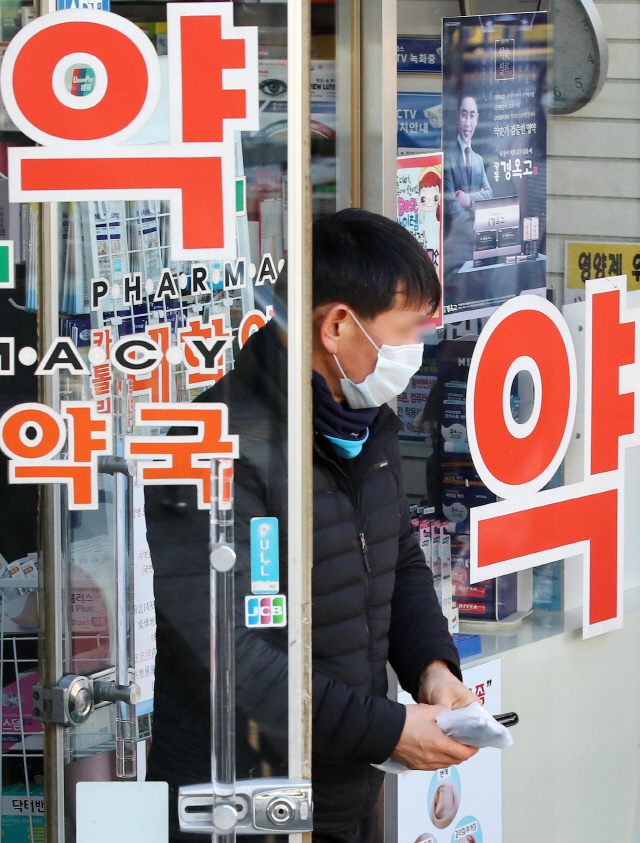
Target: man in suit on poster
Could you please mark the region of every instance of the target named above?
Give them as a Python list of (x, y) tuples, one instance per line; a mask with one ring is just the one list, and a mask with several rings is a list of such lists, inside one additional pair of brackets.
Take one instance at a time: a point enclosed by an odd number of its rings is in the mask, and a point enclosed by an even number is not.
[(479, 113), (476, 97), (463, 92), (459, 101), (457, 116), (458, 135), (456, 141), (444, 153), (444, 184), (445, 236), (455, 243), (455, 258), (453, 262), (458, 269), (466, 260), (472, 259), (475, 240), (475, 201), (494, 198), (486, 174), (482, 156), (473, 150), (471, 146), (473, 136), (478, 123)]

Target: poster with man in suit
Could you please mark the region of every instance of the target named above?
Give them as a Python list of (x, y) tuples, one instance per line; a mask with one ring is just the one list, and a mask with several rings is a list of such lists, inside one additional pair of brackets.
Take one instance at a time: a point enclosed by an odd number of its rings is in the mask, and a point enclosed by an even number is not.
[(547, 19), (545, 12), (444, 18), (442, 49), (443, 73), (443, 264), (444, 276), (443, 315), (445, 323), (486, 316), (512, 296), (531, 291), (546, 294), (546, 115), (544, 102), (548, 56)]
[(477, 200), (493, 199), (493, 193), (486, 174), (483, 158), (472, 147), (473, 138), (479, 119), (479, 110), (475, 96), (463, 91), (459, 98), (457, 113), (457, 124), (458, 134), (455, 142), (446, 148), (444, 158), (444, 179), (445, 223), (449, 229), (453, 227), (458, 229), (457, 245), (465, 260), (472, 259), (475, 242), (475, 210)]

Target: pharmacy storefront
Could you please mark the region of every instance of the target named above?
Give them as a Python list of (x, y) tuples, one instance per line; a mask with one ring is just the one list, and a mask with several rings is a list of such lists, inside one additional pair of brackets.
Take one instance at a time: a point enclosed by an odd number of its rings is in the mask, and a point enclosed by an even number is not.
[[(171, 843), (250, 836), (310, 843), (313, 826), (311, 651), (313, 530), (312, 469), (311, 228), (314, 220), (357, 206), (398, 220), (430, 255), (442, 287), (442, 304), (423, 326), (423, 363), (394, 403), (410, 519), (460, 656), (463, 679), (507, 736), (463, 764), (428, 772), (388, 769), (378, 809), (384, 843), (523, 843), (639, 840), (640, 642), (640, 223), (639, 84), (640, 6), (634, 2), (466, 0), (240, 0), (217, 2), (6, 0), (0, 8), (0, 533), (1, 832), (4, 843)], [(270, 321), (287, 343), (265, 361), (264, 395), (279, 391), (280, 423), (265, 427), (258, 405), (224, 389)], [(288, 501), (281, 515), (234, 493), (250, 474), (259, 465)], [(176, 771), (171, 784), (147, 775), (153, 742)], [(154, 723), (156, 693), (169, 693), (171, 717)], [(178, 623), (162, 614), (169, 599), (182, 607)], [(392, 676), (390, 698), (414, 703)], [(211, 765), (188, 764), (209, 743)], [(214, 398), (192, 402), (214, 386)]]

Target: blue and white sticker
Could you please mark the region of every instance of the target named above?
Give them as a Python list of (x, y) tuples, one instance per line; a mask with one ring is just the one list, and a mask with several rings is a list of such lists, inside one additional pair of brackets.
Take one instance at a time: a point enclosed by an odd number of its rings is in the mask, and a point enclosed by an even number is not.
[(256, 517), (251, 519), (250, 537), (251, 557), (251, 589), (253, 594), (277, 594), (279, 590), (279, 548), (278, 519), (274, 517)]

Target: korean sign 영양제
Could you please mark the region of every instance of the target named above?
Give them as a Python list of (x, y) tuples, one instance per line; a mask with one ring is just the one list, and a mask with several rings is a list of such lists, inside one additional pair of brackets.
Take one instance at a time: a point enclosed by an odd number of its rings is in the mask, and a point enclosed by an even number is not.
[(566, 241), (564, 304), (586, 300), (585, 287), (587, 280), (622, 275), (627, 275), (627, 291), (640, 290), (640, 244), (619, 243), (575, 242)]

